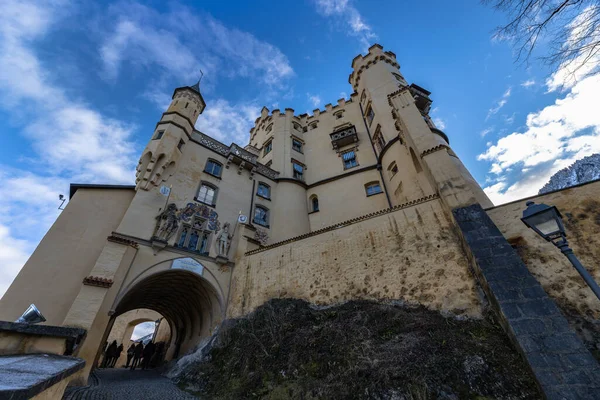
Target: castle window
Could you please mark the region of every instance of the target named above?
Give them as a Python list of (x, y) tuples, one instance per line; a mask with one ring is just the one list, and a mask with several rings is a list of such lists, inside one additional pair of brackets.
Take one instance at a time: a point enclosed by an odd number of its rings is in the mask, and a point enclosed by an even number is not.
[(391, 180), (392, 177), (393, 178), (398, 171), (398, 167), (395, 161), (393, 161), (388, 167), (387, 169)]
[(270, 187), (267, 185), (261, 182), (258, 184), (257, 195), (266, 199), (270, 199)]
[(379, 153), (381, 153), (386, 143), (384, 138), (382, 134), (380, 125), (378, 125), (375, 132), (373, 139), (376, 147)]
[(365, 185), (365, 189), (366, 193), (367, 196), (371, 196), (377, 194), (382, 193), (382, 190), (380, 185), (379, 182), (372, 182)]
[(404, 79), (398, 74), (396, 73), (392, 73), (393, 75), (396, 79), (398, 81), (402, 83), (404, 83)]
[(189, 102), (186, 102), (186, 104), (184, 108), (188, 108)]
[(310, 200), (311, 202), (311, 208), (312, 212), (316, 212), (319, 211), (319, 204), (318, 197), (315, 195), (313, 195)]
[(356, 155), (354, 150), (350, 150), (343, 153), (342, 152), (342, 157), (344, 165), (344, 169), (349, 169), (358, 166)]
[(263, 157), (272, 151), (272, 140), (269, 141), (269, 142), (264, 145), (264, 146)]
[(308, 128), (307, 130), (307, 127), (303, 127), (302, 129), (302, 133), (303, 131), (304, 133), (307, 132)]
[(175, 246), (184, 249), (202, 254), (208, 256), (209, 252), (209, 245), (210, 231), (204, 231), (202, 227), (205, 221), (197, 218), (190, 227), (190, 225), (184, 225), (180, 233), (179, 238)]
[(336, 112), (334, 115), (336, 119), (341, 119), (343, 116), (344, 110), (343, 110)]
[(205, 166), (204, 172), (205, 172), (216, 177), (221, 177), (222, 169), (222, 164), (219, 163), (213, 160), (208, 160)]
[(298, 163), (294, 162), (292, 162), (293, 166), (293, 177), (296, 179), (303, 180), (304, 166)]
[(366, 113), (367, 119), (369, 126), (371, 125), (373, 120), (375, 116), (375, 114), (373, 110), (372, 106), (369, 106)]
[(273, 125), (274, 124), (270, 124), (266, 129), (267, 134), (268, 133), (271, 132)]
[(361, 95), (361, 97), (360, 102), (363, 103), (364, 103), (364, 102), (366, 98), (366, 94), (364, 88)]
[(202, 183), (195, 199), (196, 201), (212, 206), (216, 205), (215, 204), (217, 191), (216, 187), (207, 183)]
[(310, 125), (310, 129), (313, 130), (317, 128), (317, 123), (311, 123)]
[(182, 151), (183, 146), (184, 148), (185, 142), (182, 140), (180, 140), (177, 147), (179, 151)]
[(153, 139), (154, 140), (158, 140), (162, 138), (164, 134), (164, 130), (160, 130), (159, 132), (158, 130)]
[(297, 123), (294, 122), (293, 124), (293, 128), (298, 131), (300, 132), (302, 131), (302, 127)]
[(302, 150), (303, 145), (301, 141), (297, 139), (293, 138), (292, 139), (292, 149), (300, 153), (303, 153), (303, 148)]
[(269, 223), (269, 210), (265, 208), (260, 206), (256, 206), (255, 209), (253, 221), (254, 223), (267, 227), (269, 226), (268, 221)]

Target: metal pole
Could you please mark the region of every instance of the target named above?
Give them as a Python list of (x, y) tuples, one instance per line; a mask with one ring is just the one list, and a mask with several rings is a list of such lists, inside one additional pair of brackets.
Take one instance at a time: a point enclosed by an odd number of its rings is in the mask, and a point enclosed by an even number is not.
[(600, 286), (596, 283), (594, 279), (580, 262), (575, 255), (572, 249), (568, 245), (567, 239), (563, 239), (562, 241), (555, 244), (561, 251), (569, 260), (587, 284), (597, 297), (600, 301)]

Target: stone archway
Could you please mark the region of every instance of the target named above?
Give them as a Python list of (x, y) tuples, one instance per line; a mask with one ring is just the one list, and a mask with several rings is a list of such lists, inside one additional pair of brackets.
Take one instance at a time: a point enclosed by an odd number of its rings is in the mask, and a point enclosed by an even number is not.
[(222, 300), (214, 286), (197, 273), (183, 269), (170, 269), (154, 273), (139, 280), (123, 290), (122, 294), (118, 298), (114, 310), (113, 319), (133, 310), (142, 309), (153, 310), (162, 315), (168, 322), (171, 329), (171, 342), (167, 359), (176, 358), (195, 346), (202, 338), (211, 334), (212, 329), (221, 321), (224, 310)]

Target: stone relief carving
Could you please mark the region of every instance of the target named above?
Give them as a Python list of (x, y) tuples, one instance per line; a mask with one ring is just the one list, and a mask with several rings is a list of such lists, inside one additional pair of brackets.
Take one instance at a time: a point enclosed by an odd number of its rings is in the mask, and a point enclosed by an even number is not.
[(255, 235), (255, 240), (259, 241), (262, 246), (265, 246), (268, 240), (268, 234), (266, 230), (258, 228), (256, 228)]
[(221, 230), (216, 237), (215, 243), (217, 252), (219, 256), (226, 257), (228, 252), (231, 241), (233, 235), (229, 233), (230, 223), (226, 222)]
[(154, 237), (164, 241), (168, 241), (176, 231), (179, 225), (179, 219), (177, 207), (173, 202), (167, 206), (168, 207), (157, 216), (155, 218), (157, 221), (154, 234)]

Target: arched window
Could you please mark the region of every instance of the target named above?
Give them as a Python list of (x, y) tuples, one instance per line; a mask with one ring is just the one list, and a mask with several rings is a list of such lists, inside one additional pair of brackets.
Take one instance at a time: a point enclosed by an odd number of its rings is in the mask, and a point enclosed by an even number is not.
[(414, 151), (411, 147), (410, 149), (410, 152), (413, 163), (415, 167), (416, 172), (418, 173), (422, 172), (422, 168)]
[(374, 182), (367, 183), (365, 186), (366, 195), (369, 196), (377, 194), (382, 193), (382, 190), (379, 182), (378, 181), (374, 181)]
[(202, 182), (199, 190), (195, 200), (208, 205), (214, 206), (216, 202), (216, 197), (218, 189), (214, 186), (206, 182)]
[(206, 164), (204, 172), (205, 172), (216, 177), (221, 177), (222, 169), (222, 164), (213, 160), (209, 159)]
[(260, 206), (257, 205), (255, 208), (253, 222), (259, 225), (267, 227), (269, 226), (269, 211), (267, 208)]
[(313, 195), (310, 200), (311, 208), (312, 212), (316, 212), (319, 211), (319, 201), (317, 196), (315, 195)]
[(390, 180), (398, 171), (398, 167), (395, 161), (393, 161), (388, 167), (387, 169), (390, 177)]
[(264, 198), (269, 199), (270, 199), (271, 195), (270, 191), (270, 187), (266, 184), (261, 182), (259, 182), (257, 191), (257, 195)]

